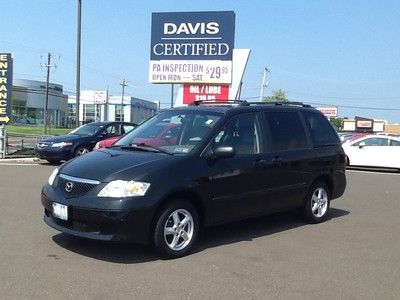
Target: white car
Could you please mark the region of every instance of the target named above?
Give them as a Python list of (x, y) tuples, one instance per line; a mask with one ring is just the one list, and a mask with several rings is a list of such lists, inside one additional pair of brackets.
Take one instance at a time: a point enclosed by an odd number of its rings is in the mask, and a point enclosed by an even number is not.
[(350, 166), (377, 167), (378, 168), (394, 168), (400, 170), (400, 137), (380, 135), (368, 135), (356, 139), (347, 141), (342, 144), (342, 146), (347, 156), (348, 164)]

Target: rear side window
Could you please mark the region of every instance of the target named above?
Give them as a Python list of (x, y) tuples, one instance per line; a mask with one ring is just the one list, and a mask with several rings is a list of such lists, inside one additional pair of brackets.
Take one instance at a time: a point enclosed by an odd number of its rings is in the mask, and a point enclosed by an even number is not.
[(358, 146), (362, 145), (367, 146), (388, 146), (389, 139), (385, 138), (375, 137), (371, 137), (373, 138), (367, 138), (362, 140), (358, 142), (353, 144), (352, 146)]
[(265, 112), (265, 114), (271, 135), (271, 143), (272, 141), (271, 149), (275, 151), (286, 150), (290, 150), (297, 149), (306, 148), (307, 144), (306, 136), (304, 130), (303, 125), (297, 112)]
[(314, 146), (319, 146), (339, 144), (340, 142), (337, 135), (335, 131), (326, 118), (326, 117), (318, 113), (307, 112), (303, 115), (305, 115), (306, 122), (309, 129)]
[(400, 141), (394, 140), (391, 139), (390, 142), (390, 146), (400, 146)]

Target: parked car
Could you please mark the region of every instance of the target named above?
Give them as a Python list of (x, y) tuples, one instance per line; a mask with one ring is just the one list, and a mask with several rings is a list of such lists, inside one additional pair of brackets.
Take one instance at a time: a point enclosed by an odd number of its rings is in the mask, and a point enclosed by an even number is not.
[(400, 169), (400, 138), (395, 136), (385, 135), (366, 135), (346, 142), (342, 144), (344, 150), (347, 156), (347, 161), (349, 166), (375, 167), (378, 168), (389, 168)]
[[(68, 162), (55, 169), (42, 189), (41, 200), (44, 210), (44, 221), (50, 226), (64, 233), (85, 238), (109, 241), (130, 241), (152, 245), (162, 256), (173, 257), (183, 256), (191, 250), (203, 228), (227, 222), (295, 208), (299, 208), (310, 223), (318, 223), (327, 219), (331, 200), (341, 196), (346, 188), (345, 157), (339, 138), (327, 119), (319, 111), (306, 105), (292, 103), (268, 104), (235, 102), (230, 105), (196, 105), (166, 110), (153, 117), (116, 142), (112, 148), (103, 148)], [(174, 131), (163, 145), (156, 146), (153, 142), (157, 125)]]
[[(178, 135), (179, 130), (179, 126), (177, 124), (165, 123), (161, 123), (159, 124), (155, 124), (151, 129), (147, 129), (144, 136), (140, 133), (137, 134), (132, 142), (132, 143), (136, 144), (140, 144), (144, 143), (148, 145), (157, 146), (165, 146), (171, 144), (176, 144), (176, 139)], [(106, 148), (110, 147), (117, 141), (122, 137), (118, 136), (117, 137), (113, 137), (102, 140), (97, 143), (94, 148), (96, 150), (102, 148)]]
[(134, 123), (124, 122), (94, 122), (83, 125), (67, 134), (68, 135), (57, 136), (43, 139), (38, 142), (35, 148), (35, 152), (39, 158), (44, 159), (52, 163), (57, 163), (63, 160), (68, 160), (74, 157), (83, 155), (91, 151), (97, 142), (105, 138), (119, 136), (132, 129), (135, 125)]
[(114, 143), (122, 137), (123, 136), (115, 136), (113, 137), (107, 138), (100, 141), (96, 143), (93, 149), (93, 150), (97, 150), (101, 148), (107, 148), (111, 147)]
[(368, 135), (368, 133), (359, 133), (353, 132), (349, 133), (341, 132), (342, 133), (338, 133), (338, 135), (342, 143), (352, 140)]
[[(97, 150), (101, 148), (108, 148), (110, 147), (124, 135), (118, 135), (116, 136), (111, 136), (113, 137), (103, 139), (96, 143), (93, 149), (93, 150)], [(131, 128), (126, 128), (125, 133), (126, 134), (138, 126), (136, 125), (132, 126), (134, 127), (131, 126)]]

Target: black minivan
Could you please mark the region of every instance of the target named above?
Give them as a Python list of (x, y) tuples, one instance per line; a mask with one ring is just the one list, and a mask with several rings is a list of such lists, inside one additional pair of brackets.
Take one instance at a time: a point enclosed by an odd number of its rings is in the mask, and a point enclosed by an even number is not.
[[(186, 107), (175, 108), (161, 112), (141, 125), (121, 139), (111, 148), (104, 148), (67, 162), (55, 170), (42, 190), (41, 201), (45, 209), (44, 220), (48, 225), (64, 233), (85, 238), (109, 241), (130, 241), (152, 245), (162, 256), (179, 257), (188, 253), (197, 239), (202, 228), (227, 222), (300, 207), (306, 219), (312, 223), (319, 223), (327, 218), (331, 200), (340, 197), (344, 192), (346, 185), (345, 169), (346, 159), (339, 138), (325, 116), (312, 107), (299, 103), (249, 103), (245, 101), (236, 101), (225, 105), (199, 103)], [(160, 124), (170, 124), (170, 129), (161, 140), (154, 135), (154, 128)]]

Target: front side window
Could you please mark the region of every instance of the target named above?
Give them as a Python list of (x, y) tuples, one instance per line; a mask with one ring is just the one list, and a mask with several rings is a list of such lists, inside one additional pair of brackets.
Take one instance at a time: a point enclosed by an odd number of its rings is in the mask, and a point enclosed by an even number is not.
[(303, 125), (297, 112), (266, 112), (265, 114), (268, 126), (270, 131), (271, 137), (271, 147), (273, 151), (292, 150), (305, 148), (307, 145), (307, 141), (303, 126)]
[(117, 124), (113, 124), (109, 126), (103, 131), (105, 131), (105, 135), (107, 136), (111, 136), (118, 135), (119, 133), (118, 127), (119, 125)]
[(235, 154), (240, 155), (250, 155), (260, 153), (260, 132), (256, 116), (255, 114), (246, 114), (234, 117), (230, 120), (227, 123), (215, 137), (213, 143), (214, 141), (214, 148), (221, 146), (229, 146), (234, 148)]
[(186, 154), (193, 150), (210, 132), (222, 115), (198, 111), (166, 111), (157, 115), (140, 125), (117, 142), (115, 146), (127, 146), (131, 145), (144, 146), (150, 146), (159, 148), (175, 154)]

